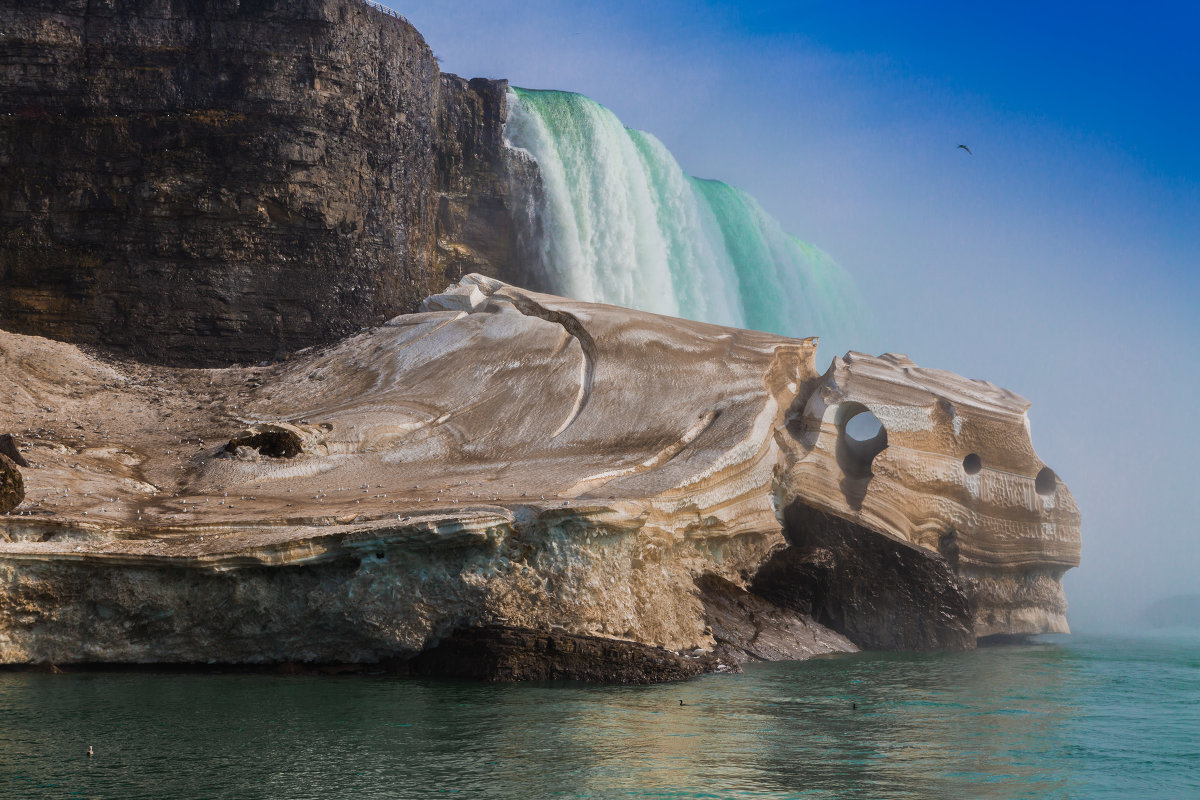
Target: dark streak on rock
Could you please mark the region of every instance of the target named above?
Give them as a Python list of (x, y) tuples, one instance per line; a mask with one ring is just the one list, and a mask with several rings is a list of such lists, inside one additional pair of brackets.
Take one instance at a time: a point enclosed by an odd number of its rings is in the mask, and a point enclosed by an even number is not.
[(0, 454), (8, 458), (18, 466), (28, 468), (30, 465), (24, 458), (17, 447), (14, 437), (10, 434), (0, 435)]
[(25, 497), (24, 482), (21, 474), (15, 463), (5, 455), (0, 455), (0, 513), (7, 513), (18, 507)]

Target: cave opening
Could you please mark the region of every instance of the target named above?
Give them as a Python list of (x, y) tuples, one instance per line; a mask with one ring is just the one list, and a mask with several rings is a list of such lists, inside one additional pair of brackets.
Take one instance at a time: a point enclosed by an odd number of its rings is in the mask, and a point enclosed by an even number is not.
[(963, 460), (963, 466), (964, 472), (968, 475), (976, 475), (982, 470), (982, 461), (980, 456), (975, 453), (969, 453)]

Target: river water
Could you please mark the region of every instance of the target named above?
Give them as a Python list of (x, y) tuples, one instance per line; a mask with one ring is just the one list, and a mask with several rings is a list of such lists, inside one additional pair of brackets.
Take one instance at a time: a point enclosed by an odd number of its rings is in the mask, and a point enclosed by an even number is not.
[(423, 798), (450, 795), (484, 798), (1200, 798), (1200, 634), (1054, 638), (1034, 645), (996, 647), (958, 654), (858, 654), (748, 667), (744, 675), (714, 675), (684, 683), (643, 687), (606, 687), (571, 684), (503, 685), (390, 678), (188, 674), (143, 672), (68, 674), (0, 673), (0, 798)]

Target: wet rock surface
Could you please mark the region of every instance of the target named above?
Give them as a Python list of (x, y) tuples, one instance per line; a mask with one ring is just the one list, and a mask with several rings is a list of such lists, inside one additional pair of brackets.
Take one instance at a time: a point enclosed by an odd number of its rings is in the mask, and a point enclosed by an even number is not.
[(813, 619), (809, 611), (800, 611), (775, 605), (766, 599), (714, 574), (706, 574), (697, 579), (706, 617), (719, 651), (740, 662), (754, 661), (802, 660), (818, 655), (859, 650), (850, 640)]
[(439, 96), (438, 201), (436, 224), (436, 263), (446, 282), (454, 282), (471, 273), (484, 274), (536, 290), (544, 288), (549, 277), (533, 269), (532, 241), (539, 235), (537, 208), (541, 208), (542, 180), (536, 162), (525, 152), (507, 147), (502, 132), (508, 113), (508, 81), (442, 75)]
[(709, 672), (740, 672), (736, 663), (712, 654), (685, 655), (635, 642), (569, 634), (561, 631), (539, 631), (503, 626), (459, 630), (399, 668), (413, 675), (478, 679), (489, 681), (536, 681), (565, 680), (630, 684), (640, 684), (682, 680)]

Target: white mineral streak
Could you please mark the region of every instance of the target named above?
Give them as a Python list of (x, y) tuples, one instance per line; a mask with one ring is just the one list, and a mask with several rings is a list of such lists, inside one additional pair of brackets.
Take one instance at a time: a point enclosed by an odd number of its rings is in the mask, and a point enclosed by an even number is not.
[[(978, 635), (1064, 630), (1061, 573), (1079, 562), (1079, 513), (1066, 487), (1057, 480), (1048, 497), (1034, 490), (1041, 465), (1029, 442), (1025, 400), (992, 385), (916, 367), (905, 357), (847, 354), (823, 378), (814, 371), (815, 342), (737, 330), (528, 292), (481, 276), (469, 276), (411, 314), (327, 348), (264, 367), (190, 371), (109, 364), (62, 343), (1, 332), (0, 430), (15, 433), (28, 461), (26, 502), (12, 515), (0, 518), (0, 661), (354, 661), (416, 653), (458, 627), (494, 623), (614, 637), (680, 650), (713, 647), (695, 579), (711, 573), (741, 588), (783, 540), (783, 506), (800, 501), (929, 550), (945, 552), (971, 593)], [(862, 407), (874, 411), (886, 428), (887, 448), (858, 465), (843, 450), (845, 421)], [(270, 457), (265, 447), (224, 448), (231, 438), (271, 434), (300, 443), (295, 457)], [(981, 457), (982, 471), (967, 477), (961, 463), (970, 452)]]

